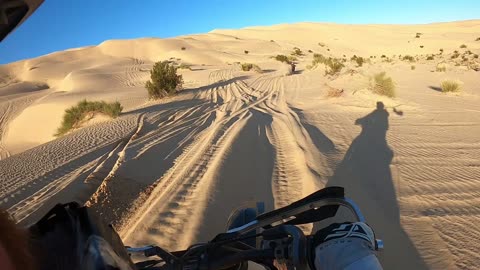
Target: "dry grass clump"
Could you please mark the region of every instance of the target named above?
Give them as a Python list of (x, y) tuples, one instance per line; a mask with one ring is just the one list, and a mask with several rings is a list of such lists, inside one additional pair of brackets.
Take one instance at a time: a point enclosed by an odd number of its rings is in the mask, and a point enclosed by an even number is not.
[(443, 80), (441, 84), (441, 89), (443, 93), (452, 92), (458, 92), (461, 90), (461, 86), (462, 82), (461, 81), (451, 80)]
[(447, 68), (447, 64), (445, 63), (439, 63), (438, 65), (437, 63), (436, 70), (438, 72), (446, 72)]
[(252, 70), (259, 73), (262, 73), (262, 70), (258, 65), (250, 63), (242, 63), (241, 65), (241, 69), (244, 71), (248, 71)]
[(374, 75), (373, 80), (373, 84), (371, 87), (372, 92), (373, 92), (379, 95), (383, 95), (391, 98), (395, 97), (395, 85), (392, 78), (386, 76), (386, 72), (381, 72), (379, 73)]

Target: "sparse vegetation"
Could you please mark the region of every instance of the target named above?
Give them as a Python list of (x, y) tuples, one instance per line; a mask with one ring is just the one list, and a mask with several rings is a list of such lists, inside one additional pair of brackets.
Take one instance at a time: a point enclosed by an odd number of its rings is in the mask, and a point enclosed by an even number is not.
[(340, 72), (344, 66), (339, 60), (340, 59), (332, 58), (328, 58), (325, 63), (326, 68), (325, 71), (325, 75), (334, 75)]
[(438, 65), (437, 63), (436, 70), (438, 72), (446, 72), (447, 68), (447, 64), (445, 63), (439, 63)]
[(459, 51), (456, 51), (452, 54), (451, 59), (453, 59), (457, 58), (461, 55), (457, 52)]
[(150, 80), (146, 82), (145, 86), (151, 99), (156, 99), (164, 97), (168, 95), (174, 94), (181, 86), (183, 82), (182, 76), (177, 74), (177, 68), (172, 64), (167, 61), (160, 62), (156, 62), (150, 72)]
[(308, 51), (309, 53), (313, 53), (313, 51), (309, 49)]
[(426, 60), (434, 60), (434, 56), (432, 54), (431, 56), (427, 56)]
[(424, 45), (421, 45), (418, 47), (423, 48), (424, 48)]
[(405, 55), (405, 57), (404, 55), (402, 59), (405, 60), (407, 60), (411, 62), (415, 62), (415, 61), (414, 57), (409, 55)]
[(459, 92), (461, 89), (461, 83), (460, 81), (448, 80), (444, 80), (441, 84), (441, 89), (443, 93), (452, 92)]
[(181, 47), (181, 50), (186, 50), (186, 48), (185, 47)]
[(292, 56), (287, 56), (287, 60), (291, 63), (292, 63), (298, 60), (295, 56), (291, 55)]
[(247, 54), (250, 52), (248, 50), (244, 50), (244, 53)]
[(304, 55), (300, 48), (294, 47), (293, 49), (293, 53), (292, 51), (291, 55), (296, 56), (302, 56)]
[(466, 48), (468, 47), (464, 44), (460, 45), (460, 48)]
[(270, 40), (270, 42), (276, 42), (274, 40)]
[(75, 105), (69, 108), (65, 112), (61, 125), (57, 130), (56, 136), (60, 136), (65, 134), (72, 129), (77, 128), (86, 117), (90, 115), (92, 118), (95, 114), (99, 113), (107, 115), (113, 118), (117, 117), (121, 112), (123, 108), (119, 102), (108, 103), (104, 101), (92, 101), (82, 100)]
[(480, 37), (479, 37), (474, 40), (476, 41), (480, 41)]
[(381, 58), (386, 58), (386, 55), (381, 55)]
[(334, 75), (340, 72), (341, 70), (344, 66), (341, 59), (334, 58), (328, 57), (330, 58), (327, 58), (321, 54), (315, 53), (312, 61), (312, 65), (308, 65), (310, 69), (315, 67), (319, 64), (324, 64), (325, 66), (325, 75)]
[(415, 39), (416, 38), (420, 38), (422, 34), (423, 33), (416, 33)]
[(286, 63), (290, 64), (291, 63), (287, 56), (283, 55), (277, 55), (276, 57), (275, 55), (275, 60)]
[(411, 70), (415, 70), (416, 66), (415, 68), (415, 65), (411, 65)]
[(353, 61), (355, 61), (356, 62), (358, 67), (360, 67), (364, 64), (362, 63), (365, 63), (365, 59), (363, 57), (359, 57), (355, 55), (353, 56), (352, 56), (350, 60)]
[(320, 42), (317, 44), (322, 47), (326, 46), (324, 43)]
[(245, 71), (249, 71), (253, 69), (255, 72), (262, 73), (262, 71), (260, 67), (258, 65), (250, 63), (242, 63), (241, 66), (242, 70)]
[(479, 58), (478, 54), (473, 54), (473, 58), (478, 59)]
[(443, 53), (444, 52), (443, 48), (441, 48), (439, 49), (440, 53)]
[(383, 95), (391, 98), (395, 97), (395, 86), (392, 78), (386, 76), (386, 72), (381, 72), (379, 73), (374, 75), (373, 80), (373, 84), (371, 88), (371, 90), (375, 93), (379, 95)]

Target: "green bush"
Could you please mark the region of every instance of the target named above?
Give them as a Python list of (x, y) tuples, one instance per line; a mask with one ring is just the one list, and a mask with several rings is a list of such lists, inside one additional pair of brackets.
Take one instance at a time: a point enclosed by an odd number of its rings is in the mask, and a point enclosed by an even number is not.
[(289, 63), (290, 65), (290, 62), (287, 56), (283, 55), (277, 55), (276, 57), (275, 55), (275, 60), (286, 63)]
[(294, 47), (293, 49), (293, 53), (292, 51), (291, 55), (296, 56), (302, 56), (304, 55), (302, 51), (300, 51), (302, 50), (296, 47)]
[(407, 60), (411, 62), (415, 62), (415, 61), (414, 57), (409, 55), (405, 55), (405, 57), (404, 55), (402, 59), (405, 60)]
[(460, 48), (466, 48), (468, 47), (464, 44), (460, 45)]
[(339, 59), (333, 58), (328, 58), (325, 62), (326, 69), (325, 70), (325, 75), (334, 75), (340, 72), (344, 66), (343, 63), (341, 63)]
[(181, 86), (183, 82), (182, 76), (177, 74), (177, 68), (172, 64), (167, 61), (160, 62), (156, 62), (150, 72), (150, 80), (146, 82), (145, 86), (151, 99), (156, 99), (164, 97), (168, 95), (174, 94)]
[(85, 99), (77, 103), (77, 105), (71, 107), (66, 110), (60, 127), (57, 130), (55, 136), (59, 136), (63, 135), (72, 129), (77, 127), (84, 118), (89, 114), (101, 113), (109, 116), (113, 118), (117, 117), (121, 113), (123, 108), (119, 102), (106, 103), (105, 101), (87, 101)]
[(457, 92), (461, 90), (461, 83), (458, 81), (448, 80), (446, 80), (441, 83), (441, 88), (442, 92), (446, 93), (447, 92)]
[(250, 63), (242, 63), (241, 66), (242, 70), (245, 71), (249, 71), (253, 69), (255, 71), (259, 73), (263, 73), (262, 72), (261, 68), (257, 65)]
[(351, 61), (355, 61), (356, 62), (358, 67), (360, 67), (364, 64), (362, 63), (365, 63), (365, 59), (363, 57), (359, 57), (355, 55), (353, 57), (352, 55)]
[(374, 84), (371, 89), (375, 94), (387, 96), (392, 98), (395, 97), (395, 86), (393, 81), (391, 77), (387, 77), (385, 72), (381, 72), (373, 76), (373, 78)]

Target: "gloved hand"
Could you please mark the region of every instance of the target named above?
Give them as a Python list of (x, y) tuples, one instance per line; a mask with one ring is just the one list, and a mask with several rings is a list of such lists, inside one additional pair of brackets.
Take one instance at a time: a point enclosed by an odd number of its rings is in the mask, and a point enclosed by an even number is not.
[(348, 223), (335, 223), (316, 232), (311, 242), (309, 263), (312, 270), (326, 270), (330, 269), (334, 270), (347, 269), (383, 269), (375, 255), (376, 244), (374, 232), (366, 223), (360, 222)]

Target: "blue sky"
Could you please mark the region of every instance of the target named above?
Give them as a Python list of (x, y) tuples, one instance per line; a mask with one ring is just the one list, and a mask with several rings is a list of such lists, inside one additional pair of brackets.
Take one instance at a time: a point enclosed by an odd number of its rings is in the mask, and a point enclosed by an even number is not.
[(0, 44), (0, 64), (38, 56), (59, 50), (97, 44), (109, 39), (125, 39), (143, 37), (170, 37), (180, 35), (206, 32), (218, 28), (239, 28), (249, 26), (299, 22), (329, 22), (363, 24), (367, 23), (410, 24), (473, 19), (480, 19), (480, 0), (405, 0), (401, 1), (345, 0), (287, 0), (125, 0), (45, 0), (45, 2), (27, 21)]

